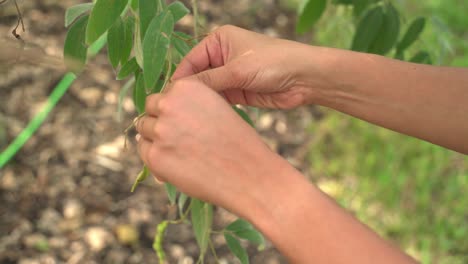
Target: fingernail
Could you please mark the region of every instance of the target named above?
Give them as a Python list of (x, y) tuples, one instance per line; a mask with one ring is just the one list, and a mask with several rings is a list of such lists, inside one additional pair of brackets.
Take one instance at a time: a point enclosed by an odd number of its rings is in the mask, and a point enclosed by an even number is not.
[(135, 137), (135, 138), (137, 142), (141, 139), (141, 135), (139, 134), (138, 133)]

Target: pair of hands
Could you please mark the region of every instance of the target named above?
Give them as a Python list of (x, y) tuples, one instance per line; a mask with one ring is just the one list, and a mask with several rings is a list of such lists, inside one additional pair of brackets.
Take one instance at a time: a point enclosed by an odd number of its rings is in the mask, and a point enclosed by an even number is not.
[(146, 103), (146, 115), (137, 123), (139, 154), (154, 176), (160, 180), (174, 185), (181, 191), (191, 196), (222, 206), (241, 216), (248, 218), (246, 211), (252, 203), (262, 203), (265, 191), (261, 188), (273, 180), (276, 164), (285, 163), (265, 145), (255, 131), (232, 110), (230, 104), (240, 104), (268, 108), (292, 108), (307, 102), (309, 90), (300, 79), (300, 54), (301, 44), (269, 37), (231, 26), (225, 26), (210, 35), (192, 50), (181, 63), (174, 74), (172, 83), (166, 93), (149, 96)]

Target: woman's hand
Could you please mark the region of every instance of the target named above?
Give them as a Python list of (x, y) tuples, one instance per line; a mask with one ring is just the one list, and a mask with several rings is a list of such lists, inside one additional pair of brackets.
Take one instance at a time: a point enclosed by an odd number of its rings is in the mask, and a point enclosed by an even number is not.
[(270, 170), (275, 166), (258, 166), (258, 164), (269, 164), (278, 158), (262, 141), (255, 131), (235, 113), (229, 104), (217, 93), (199, 81), (191, 79), (175, 81), (166, 94), (157, 94), (149, 96), (146, 103), (146, 116), (140, 119), (137, 125), (137, 129), (139, 133), (138, 147), (141, 158), (155, 177), (162, 181), (171, 183), (181, 191), (189, 195), (226, 208), (237, 214), (247, 218), (246, 212), (263, 197), (262, 192), (271, 178), (265, 177), (273, 174)]
[[(311, 60), (318, 64), (320, 58), (309, 59), (303, 57), (312, 47), (295, 42), (273, 38), (232, 26), (223, 26), (208, 36), (185, 57), (178, 67), (173, 77), (174, 80), (185, 77), (194, 76), (214, 90), (222, 92), (227, 100), (232, 104), (238, 104), (249, 105), (258, 107), (287, 109), (296, 107), (305, 103), (309, 103), (312, 91), (309, 87), (310, 83), (305, 79), (315, 72), (320, 72), (321, 67), (310, 64)], [(320, 86), (323, 81), (319, 73), (313, 78), (314, 86)]]

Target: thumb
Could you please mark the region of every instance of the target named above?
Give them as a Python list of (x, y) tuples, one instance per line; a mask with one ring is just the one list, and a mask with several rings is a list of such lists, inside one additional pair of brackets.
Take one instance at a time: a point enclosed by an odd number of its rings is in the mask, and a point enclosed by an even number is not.
[(232, 67), (226, 66), (220, 67), (204, 71), (194, 75), (189, 78), (195, 78), (214, 90), (219, 92), (230, 89), (242, 89), (242, 76), (240, 72), (232, 69)]

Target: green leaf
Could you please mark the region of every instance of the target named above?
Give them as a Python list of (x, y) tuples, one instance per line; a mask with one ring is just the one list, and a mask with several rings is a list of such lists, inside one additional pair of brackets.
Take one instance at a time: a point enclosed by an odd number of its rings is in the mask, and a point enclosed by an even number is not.
[(296, 27), (296, 33), (302, 34), (306, 32), (312, 28), (315, 23), (319, 20), (326, 8), (327, 0), (302, 0), (301, 4), (298, 11), (298, 19)]
[(134, 183), (131, 189), (131, 192), (134, 192), (137, 186), (146, 179), (149, 175), (149, 171), (147, 167), (145, 165), (144, 167), (137, 177), (137, 178)]
[(371, 45), (376, 39), (381, 28), (382, 27), (384, 14), (381, 6), (378, 6), (368, 11), (360, 21), (357, 28), (353, 41), (351, 49), (355, 51), (366, 52), (368, 51)]
[(123, 65), (119, 72), (117, 76), (117, 80), (122, 80), (128, 77), (132, 74), (139, 69), (139, 67), (137, 63), (135, 58), (133, 58)]
[(186, 35), (185, 34), (183, 35), (180, 34), (180, 32), (174, 32), (173, 36), (172, 34), (171, 42), (172, 44), (179, 54), (180, 55), (183, 57), (189, 53), (191, 49), (190, 45), (184, 40), (186, 38), (182, 37)]
[(193, 228), (197, 242), (200, 248), (200, 258), (202, 261), (207, 250), (208, 244), (210, 239), (210, 235), (213, 218), (213, 210), (212, 205), (208, 204), (196, 199), (192, 199), (191, 206), (191, 217)]
[(166, 183), (165, 186), (166, 191), (168, 195), (168, 197), (170, 201), (171, 205), (174, 205), (176, 201), (177, 195), (177, 191), (176, 187), (168, 183)]
[(120, 16), (125, 9), (128, 3), (128, 0), (97, 0), (92, 10), (86, 32), (86, 43), (89, 45), (93, 43), (111, 27), (114, 23)]
[(369, 52), (376, 54), (384, 55), (388, 53), (395, 45), (398, 39), (399, 34), (400, 30), (400, 20), (399, 13), (391, 3), (387, 3), (385, 7), (385, 11), (382, 25), (380, 31), (375, 40), (371, 45)]
[(121, 41), (123, 42), (123, 46), (122, 44), (123, 49), (121, 53), (121, 57), (120, 62), (122, 65), (127, 62), (131, 54), (133, 46), (133, 38), (135, 25), (135, 21), (133, 17), (127, 17), (124, 21), (124, 37)]
[(182, 214), (183, 214), (183, 211), (186, 203), (188, 199), (188, 196), (186, 194), (182, 193), (181, 192), (178, 199), (178, 200), (177, 204), (178, 202), (179, 213)]
[(71, 7), (67, 9), (65, 16), (65, 27), (67, 27), (71, 25), (75, 20), (84, 14), (92, 9), (94, 4), (92, 3), (86, 3), (84, 4), (79, 4)]
[(349, 5), (353, 4), (353, 0), (335, 0), (333, 1), (334, 3), (335, 4)]
[(138, 113), (140, 114), (144, 113), (145, 109), (146, 96), (147, 96), (145, 87), (144, 82), (144, 75), (145, 74), (141, 73), (137, 76), (134, 93), (134, 102)]
[(122, 57), (122, 53), (124, 49), (125, 29), (125, 25), (122, 19), (119, 16), (115, 22), (108, 32), (108, 56), (113, 68), (117, 68), (120, 62)]
[(233, 106), (233, 108), (247, 123), (253, 127), (255, 127), (254, 123), (253, 122), (249, 116), (245, 111), (241, 109), (236, 106)]
[(172, 3), (166, 8), (173, 14), (174, 18), (175, 23), (176, 22), (183, 18), (185, 16), (190, 13), (190, 11), (184, 4), (179, 1), (176, 1)]
[(253, 229), (253, 226), (247, 221), (243, 219), (239, 218), (230, 224), (224, 229), (231, 232), (236, 232), (247, 229)]
[(240, 238), (245, 239), (251, 242), (256, 244), (263, 245), (265, 241), (261, 233), (256, 230), (250, 223), (245, 220), (241, 219), (237, 219), (237, 220), (233, 222), (225, 228), (225, 230)]
[(64, 58), (66, 66), (71, 71), (75, 73), (79, 73), (84, 67), (86, 63), (87, 55), (87, 47), (85, 43), (86, 26), (87, 26), (89, 16), (87, 15), (78, 19), (77, 22), (72, 25), (68, 31), (67, 34), (64, 46)]
[(426, 21), (424, 17), (419, 17), (414, 20), (409, 26), (407, 31), (402, 39), (399, 43), (397, 47), (398, 51), (403, 51), (405, 50), (413, 44), (418, 38), (424, 29)]
[(413, 56), (410, 60), (410, 62), (422, 64), (432, 64), (432, 61), (429, 53), (425, 51), (419, 51), (418, 53)]
[(140, 24), (139, 19), (140, 18), (136, 17), (135, 26), (135, 30), (134, 47), (134, 51), (136, 60), (141, 69), (142, 67), (143, 69), (143, 51), (141, 34), (140, 29)]
[(143, 41), (149, 25), (154, 18), (158, 13), (159, 10), (157, 1), (153, 0), (139, 0), (139, 8), (140, 30), (140, 36), (142, 41)]
[(242, 264), (247, 264), (249, 263), (249, 259), (246, 251), (241, 245), (239, 241), (233, 236), (228, 233), (225, 233), (224, 236), (229, 249), (230, 249), (233, 254), (239, 259)]
[(130, 4), (131, 8), (134, 12), (137, 12), (139, 7), (139, 0), (131, 0)]
[(169, 12), (163, 12), (155, 17), (150, 24), (143, 42), (143, 70), (145, 73), (145, 84), (148, 89), (154, 87), (162, 72), (170, 44), (170, 37), (172, 34), (174, 26), (174, 20), (172, 14)]
[(353, 4), (353, 13), (355, 17), (360, 17), (363, 13), (370, 5), (371, 4), (375, 2), (377, 0), (352, 0)]

